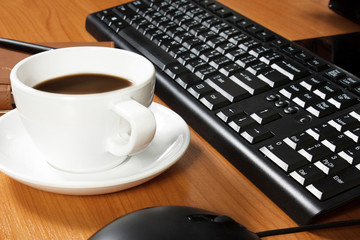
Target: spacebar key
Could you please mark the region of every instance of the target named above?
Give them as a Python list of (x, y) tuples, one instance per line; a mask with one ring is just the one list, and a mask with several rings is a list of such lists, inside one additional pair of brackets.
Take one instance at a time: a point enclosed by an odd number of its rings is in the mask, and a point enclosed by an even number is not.
[(177, 61), (162, 49), (143, 35), (134, 29), (130, 27), (121, 30), (118, 34), (128, 42), (143, 55), (147, 58), (158, 67), (163, 70), (168, 66), (174, 63), (177, 63)]

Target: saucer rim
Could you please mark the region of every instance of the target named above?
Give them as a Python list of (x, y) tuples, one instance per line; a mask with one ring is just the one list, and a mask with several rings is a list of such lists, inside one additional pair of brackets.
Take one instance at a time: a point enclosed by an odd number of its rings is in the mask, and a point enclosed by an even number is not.
[[(134, 175), (129, 175), (129, 176), (110, 179), (103, 181), (91, 181), (85, 180), (84, 182), (80, 181), (62, 181), (58, 182), (54, 181), (48, 182), (44, 182), (29, 176), (22, 176), (18, 174), (14, 170), (9, 168), (2, 163), (0, 163), (0, 172), (17, 181), (29, 186), (45, 191), (59, 193), (75, 195), (90, 195), (87, 193), (74, 194), (73, 190), (84, 190), (86, 191), (91, 190), (91, 195), (107, 193), (124, 190), (141, 184), (161, 174), (177, 162), (185, 153), (190, 143), (190, 131), (188, 126), (184, 120), (176, 113), (170, 109), (160, 104), (153, 102), (149, 108), (156, 114), (156, 111), (164, 111), (173, 118), (177, 118), (182, 124), (183, 139), (179, 148), (173, 153), (149, 169), (138, 172)], [(49, 168), (62, 174), (84, 175), (105, 174), (109, 171), (113, 171), (117, 168), (122, 166), (120, 165), (114, 168), (102, 171), (90, 173), (72, 173), (60, 170), (53, 167), (45, 161), (43, 164), (48, 164)], [(18, 109), (14, 109), (0, 117), (0, 124), (12, 117), (12, 115), (19, 114)], [(108, 188), (116, 188), (118, 189), (102, 192), (101, 190)], [(2, 156), (10, 160), (11, 160), (8, 156)], [(129, 185), (122, 188), (123, 185)]]

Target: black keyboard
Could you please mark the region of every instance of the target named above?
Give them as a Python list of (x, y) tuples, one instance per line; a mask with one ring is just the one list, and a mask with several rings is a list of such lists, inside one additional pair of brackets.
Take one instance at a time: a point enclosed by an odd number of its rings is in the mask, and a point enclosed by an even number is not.
[(241, 172), (246, 176), (284, 211), (299, 224), (309, 223), (324, 213), (358, 198), (360, 194), (360, 79), (227, 7), (215, 1), (207, 0), (170, 0), (166, 1), (150, 0), (138, 0), (88, 15), (85, 28), (99, 41), (114, 41), (117, 47), (140, 53), (152, 61), (156, 67), (157, 73), (156, 94), (185, 119), (191, 127), (201, 135)]

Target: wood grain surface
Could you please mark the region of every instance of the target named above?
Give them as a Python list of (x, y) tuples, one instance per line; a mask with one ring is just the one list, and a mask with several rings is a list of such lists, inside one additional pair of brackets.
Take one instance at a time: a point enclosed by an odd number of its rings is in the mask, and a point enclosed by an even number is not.
[[(182, 205), (202, 208), (228, 215), (254, 232), (297, 226), (294, 222), (248, 180), (228, 163), (225, 159), (195, 132), (191, 130), (191, 143), (188, 150), (178, 162), (166, 172), (146, 183), (128, 190), (110, 194), (95, 196), (68, 196), (41, 191), (27, 186), (13, 180), (0, 172), (0, 239), (86, 239), (107, 223), (127, 213), (146, 207), (164, 205)], [(90, 13), (118, 5), (127, 1), (107, 0), (0, 0), (0, 37), (12, 38), (32, 42), (92, 42), (96, 40), (85, 29), (85, 18)], [(327, 8), (328, 0), (220, 0), (225, 4), (265, 26), (291, 40), (350, 32), (359, 31), (360, 26), (334, 13)], [(284, 240), (307, 239), (311, 240), (330, 239), (342, 240), (349, 239), (360, 239), (360, 227), (348, 227), (339, 229), (323, 230), (264, 238), (271, 240)], [(360, 218), (360, 204), (352, 204), (331, 214), (324, 221), (330, 221)], [(156, 102), (163, 103), (160, 99), (155, 98)]]

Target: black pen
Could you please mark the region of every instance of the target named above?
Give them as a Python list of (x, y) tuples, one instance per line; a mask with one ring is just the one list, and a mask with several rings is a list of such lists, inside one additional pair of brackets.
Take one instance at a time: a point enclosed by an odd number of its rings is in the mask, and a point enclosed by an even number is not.
[(8, 49), (19, 51), (32, 54), (38, 53), (46, 51), (56, 49), (51, 47), (36, 44), (24, 42), (16, 40), (3, 38), (0, 38), (0, 47), (2, 47)]

